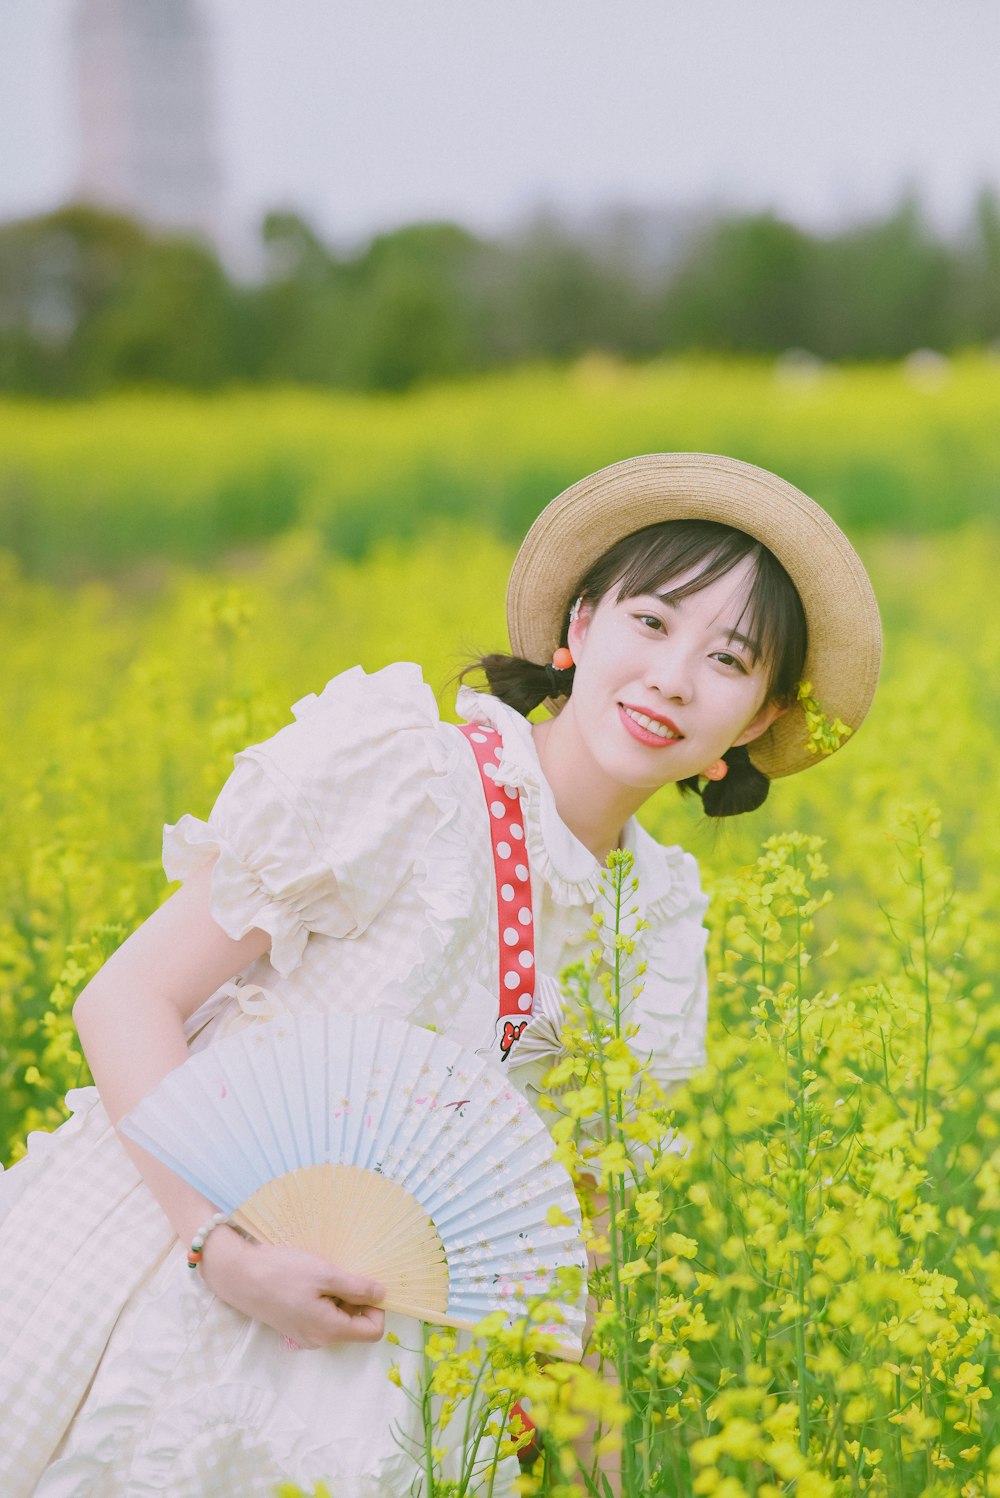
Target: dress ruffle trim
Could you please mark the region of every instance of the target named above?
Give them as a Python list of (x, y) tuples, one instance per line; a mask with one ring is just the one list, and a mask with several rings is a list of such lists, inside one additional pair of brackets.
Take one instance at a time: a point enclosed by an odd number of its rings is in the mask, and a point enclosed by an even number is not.
[(568, 907), (592, 904), (599, 898), (601, 869), (598, 861), (559, 818), (554, 798), (541, 769), (528, 721), (519, 713), (493, 697), (462, 686), (457, 697), (457, 712), (468, 722), (484, 723), (501, 734), (502, 749), (495, 780), (519, 792), (525, 812), (526, 845), (532, 867), (541, 875), (557, 904)]
[(208, 824), (187, 813), (177, 823), (164, 827), (162, 862), (167, 879), (172, 882), (186, 880), (209, 862), (214, 854), (218, 855), (212, 875), (209, 909), (214, 920), (232, 940), (238, 941), (256, 927), (265, 931), (271, 936), (270, 960), (272, 967), (285, 977), (300, 964), (310, 931), (300, 913), (272, 896), (225, 838)]

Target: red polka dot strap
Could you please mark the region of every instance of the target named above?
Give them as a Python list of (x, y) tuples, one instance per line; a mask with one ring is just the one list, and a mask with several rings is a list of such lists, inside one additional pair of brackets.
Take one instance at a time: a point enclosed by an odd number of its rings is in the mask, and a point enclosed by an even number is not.
[(496, 782), (502, 746), (499, 731), (487, 725), (475, 723), (459, 726), (475, 753), (488, 808), (496, 887), (499, 942), (499, 998), (498, 1041), (502, 1060), (506, 1060), (514, 1043), (520, 1038), (532, 1010), (535, 984), (534, 937), (530, 877), (522, 812), (518, 790)]

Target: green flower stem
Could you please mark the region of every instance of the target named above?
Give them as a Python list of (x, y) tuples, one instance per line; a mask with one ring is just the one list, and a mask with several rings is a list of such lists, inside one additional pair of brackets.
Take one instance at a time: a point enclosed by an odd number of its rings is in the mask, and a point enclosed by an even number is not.
[[(808, 1454), (810, 1430), (808, 1373), (806, 1359), (806, 1303), (809, 1256), (805, 1246), (808, 1186), (808, 1100), (805, 1090), (805, 1057), (803, 1027), (803, 972), (802, 957), (804, 937), (801, 900), (795, 906), (795, 980), (797, 1093), (795, 1107), (798, 1114), (798, 1165), (793, 1195), (795, 1222), (803, 1245), (797, 1252), (797, 1276), (796, 1293), (799, 1310), (795, 1322), (795, 1349), (797, 1372), (799, 1412), (799, 1447), (804, 1456)], [(792, 867), (799, 872), (798, 853), (796, 849), (792, 855)]]
[[(860, 1472), (861, 1460), (853, 1457), (847, 1445), (848, 1438), (842, 1417), (843, 1402), (835, 1399), (830, 1405), (832, 1416), (830, 1434), (825, 1445), (824, 1456), (834, 1445), (843, 1458), (850, 1475), (852, 1494), (863, 1495), (866, 1490)], [(859, 1449), (864, 1446), (860, 1432), (858, 1439)]]
[(925, 1128), (928, 1120), (929, 1071), (931, 1048), (932, 1012), (931, 1005), (926, 871), (923, 840), (918, 827), (917, 832), (917, 863), (920, 904), (921, 975), (924, 1004), (924, 1025), (920, 1108), (918, 1116), (918, 1127)]
[(424, 1443), (423, 1453), (427, 1491), (428, 1496), (433, 1494), (435, 1484), (433, 1454), (433, 1417), (431, 1388), (432, 1384), (432, 1369), (427, 1353), (427, 1339), (429, 1330), (426, 1323), (421, 1323), (424, 1374), (421, 1387), (421, 1408)]
[[(499, 1461), (499, 1450), (504, 1431), (507, 1427), (513, 1403), (513, 1397), (509, 1395), (501, 1405), (492, 1407), (491, 1413), (499, 1414), (500, 1428), (500, 1434), (496, 1439), (494, 1459), (489, 1468), (489, 1486), (485, 1498), (493, 1498), (497, 1469)], [(468, 1472), (468, 1480), (471, 1481), (472, 1473), (471, 1463)], [(483, 1423), (488, 1423), (489, 1411)], [(486, 1367), (486, 1361), (484, 1357), (482, 1367)], [(463, 1472), (463, 1481), (467, 1480)], [(476, 1388), (480, 1380), (477, 1378)]]
[[(472, 1440), (473, 1421), (476, 1416), (478, 1395), (488, 1367), (487, 1356), (481, 1356), (473, 1385), (466, 1399), (466, 1414), (462, 1442), (463, 1464), (457, 1498), (464, 1498), (472, 1479), (475, 1462), (485, 1428), (493, 1411), (488, 1402), (485, 1410), (478, 1413), (478, 1430), (475, 1441)], [(505, 1420), (500, 1420), (500, 1434), (495, 1441), (495, 1452), (497, 1457)], [(496, 1461), (491, 1464), (489, 1496), (493, 1490)]]

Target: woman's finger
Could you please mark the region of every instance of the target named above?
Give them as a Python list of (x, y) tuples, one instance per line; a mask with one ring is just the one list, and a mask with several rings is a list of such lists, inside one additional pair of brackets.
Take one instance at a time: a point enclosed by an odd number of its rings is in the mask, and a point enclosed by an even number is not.
[(385, 1314), (381, 1309), (368, 1305), (355, 1309), (341, 1306), (328, 1299), (323, 1317), (321, 1336), (325, 1341), (377, 1342), (384, 1336)]
[(320, 1290), (323, 1295), (361, 1306), (372, 1306), (384, 1299), (386, 1292), (384, 1287), (377, 1282), (366, 1277), (339, 1270), (333, 1266), (329, 1266), (325, 1274), (321, 1277)]

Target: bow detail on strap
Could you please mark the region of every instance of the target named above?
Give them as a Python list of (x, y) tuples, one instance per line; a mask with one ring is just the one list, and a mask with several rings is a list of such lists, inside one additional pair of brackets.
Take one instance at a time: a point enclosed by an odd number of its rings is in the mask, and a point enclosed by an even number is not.
[(232, 981), (225, 984), (218, 990), (219, 994), (236, 999), (242, 1012), (250, 1018), (269, 1020), (291, 1013), (285, 1000), (271, 990), (259, 985)]

